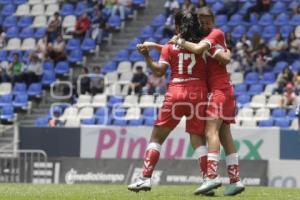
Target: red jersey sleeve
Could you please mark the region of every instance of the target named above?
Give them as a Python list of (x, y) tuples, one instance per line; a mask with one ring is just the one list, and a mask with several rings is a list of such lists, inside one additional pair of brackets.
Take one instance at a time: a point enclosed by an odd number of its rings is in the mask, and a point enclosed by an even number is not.
[(161, 51), (160, 60), (159, 58), (159, 63), (163, 63), (164, 64), (170, 65), (170, 58), (169, 49), (170, 45), (166, 44), (168, 45), (164, 45)]
[(225, 37), (223, 32), (221, 30), (217, 29), (213, 29), (209, 35), (203, 40), (211, 45), (209, 46), (212, 47), (218, 44), (223, 46), (226, 47)]

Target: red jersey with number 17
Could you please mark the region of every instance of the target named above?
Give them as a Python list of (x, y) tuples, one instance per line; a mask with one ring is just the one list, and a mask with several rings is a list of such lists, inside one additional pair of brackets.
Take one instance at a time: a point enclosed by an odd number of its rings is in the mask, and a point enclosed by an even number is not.
[(171, 44), (167, 44), (162, 47), (159, 63), (168, 64), (171, 68), (171, 84), (180, 84), (184, 85), (189, 83), (190, 81), (194, 81), (199, 82), (200, 86), (206, 87), (205, 81), (206, 79), (206, 65), (202, 55), (194, 54), (184, 49), (180, 49), (175, 45)]
[(207, 74), (208, 86), (209, 90), (223, 89), (232, 87), (230, 80), (230, 77), (225, 66), (221, 64), (216, 60), (213, 58), (218, 51), (219, 50), (225, 50), (228, 48), (227, 47), (224, 34), (221, 30), (217, 29), (213, 29), (210, 33), (204, 40), (205, 41), (209, 43), (211, 48), (208, 50), (207, 65)]

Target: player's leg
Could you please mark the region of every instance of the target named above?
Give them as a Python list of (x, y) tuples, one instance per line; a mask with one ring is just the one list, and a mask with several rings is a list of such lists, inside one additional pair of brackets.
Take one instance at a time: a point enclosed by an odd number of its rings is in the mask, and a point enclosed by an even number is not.
[(226, 156), (226, 161), (227, 171), (230, 181), (230, 185), (229, 185), (225, 188), (224, 195), (227, 196), (235, 195), (240, 193), (244, 191), (245, 189), (244, 185), (243, 184), (240, 180), (240, 170), (238, 158), (238, 154), (235, 147), (230, 128), (230, 124), (224, 123), (223, 123), (220, 130), (220, 139), (221, 143), (224, 148)]
[(161, 146), (172, 130), (173, 128), (164, 127), (160, 126), (154, 126), (151, 137), (144, 156), (144, 160), (142, 176), (135, 182), (129, 185), (128, 188), (129, 190), (137, 192), (142, 190), (147, 191), (151, 190), (151, 177), (160, 156)]

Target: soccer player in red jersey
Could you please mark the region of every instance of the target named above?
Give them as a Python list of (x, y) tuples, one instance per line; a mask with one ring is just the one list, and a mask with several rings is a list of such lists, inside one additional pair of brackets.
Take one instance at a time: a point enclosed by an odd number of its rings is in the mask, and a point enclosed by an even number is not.
[[(203, 194), (222, 185), (218, 175), (217, 170), (220, 157), (220, 141), (225, 149), (227, 169), (230, 180), (230, 185), (225, 188), (224, 195), (235, 195), (245, 190), (243, 183), (240, 180), (238, 159), (238, 155), (234, 145), (230, 129), (230, 124), (235, 122), (234, 118), (236, 111), (236, 106), (233, 87), (230, 82), (230, 78), (225, 66), (229, 61), (230, 53), (227, 49), (224, 34), (221, 30), (213, 28), (214, 24), (214, 17), (211, 11), (206, 7), (199, 10), (198, 15), (205, 32), (207, 35), (201, 42), (197, 44), (186, 41), (180, 38), (173, 38), (173, 42), (182, 47), (194, 53), (198, 53), (202, 54), (206, 50), (208, 55), (207, 60), (207, 72), (208, 90), (210, 94), (209, 102), (207, 110), (207, 115), (209, 119), (206, 123), (206, 134), (208, 142), (207, 178), (205, 182), (195, 191), (195, 194)], [(228, 56), (223, 57), (221, 52), (228, 51)]]
[[(144, 158), (143, 173), (143, 177), (128, 186), (128, 189), (132, 191), (149, 190), (151, 189), (151, 177), (154, 169), (159, 159), (161, 146), (169, 134), (177, 125), (182, 117), (186, 115), (186, 130), (190, 135), (191, 142), (193, 147), (197, 151), (201, 152), (201, 147), (205, 147), (206, 143), (204, 135), (205, 123), (204, 119), (205, 115), (207, 97), (206, 74), (206, 66), (202, 56), (203, 55), (190, 53), (189, 51), (179, 48), (175, 45), (171, 44), (167, 44), (162, 47), (160, 61), (156, 64), (149, 55), (149, 49), (142, 45), (138, 45), (139, 51), (143, 54), (148, 65), (155, 74), (159, 76), (164, 74), (169, 65), (171, 68), (171, 79), (168, 90), (165, 96), (165, 99), (161, 108), (152, 133)], [(199, 42), (200, 40), (199, 35), (201, 35), (200, 25), (197, 18), (197, 15), (189, 13), (183, 16), (181, 21), (180, 32), (181, 36), (188, 41), (195, 42)]]

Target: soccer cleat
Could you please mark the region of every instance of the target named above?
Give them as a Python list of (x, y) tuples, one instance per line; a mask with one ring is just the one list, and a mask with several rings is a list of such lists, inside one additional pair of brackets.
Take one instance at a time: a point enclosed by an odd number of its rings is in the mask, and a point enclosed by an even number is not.
[(238, 181), (238, 182), (230, 184), (229, 185), (225, 187), (224, 196), (232, 196), (242, 193), (245, 189), (245, 188), (242, 182), (240, 181)]
[(211, 179), (207, 178), (201, 186), (194, 191), (195, 196), (196, 195), (202, 194), (203, 195), (207, 195), (210, 191), (214, 192), (211, 190), (216, 189), (222, 185), (221, 180), (220, 181), (219, 177), (215, 177), (217, 178)]
[(141, 177), (136, 181), (136, 182), (129, 185), (128, 186), (128, 190), (136, 192), (143, 191), (150, 191), (151, 189), (151, 178)]

